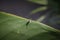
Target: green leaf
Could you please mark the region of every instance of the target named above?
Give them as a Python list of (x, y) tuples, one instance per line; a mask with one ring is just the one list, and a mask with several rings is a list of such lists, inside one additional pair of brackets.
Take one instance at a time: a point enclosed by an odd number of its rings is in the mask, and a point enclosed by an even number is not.
[(27, 0), (38, 4), (48, 5), (46, 4), (48, 3), (47, 0)]
[(33, 10), (32, 9), (32, 13), (31, 11), (30, 14), (34, 14), (40, 11), (43, 11), (47, 9), (47, 7), (45, 5), (44, 7), (40, 7)]
[(2, 12), (0, 12), (0, 40), (60, 40), (60, 30), (58, 30), (46, 25), (36, 21), (30, 20), (29, 22), (29, 19), (24, 18), (13, 15), (8, 13)]

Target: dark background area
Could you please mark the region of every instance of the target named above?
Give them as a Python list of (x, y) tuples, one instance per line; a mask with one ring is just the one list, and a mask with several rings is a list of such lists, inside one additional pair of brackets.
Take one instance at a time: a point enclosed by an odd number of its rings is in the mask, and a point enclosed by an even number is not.
[[(41, 5), (30, 2), (29, 2), (25, 0), (0, 0), (0, 11), (3, 11), (15, 14), (19, 16), (20, 16), (24, 17), (29, 18), (29, 13), (36, 8), (41, 6)], [(33, 17), (30, 18), (34, 19), (37, 19), (37, 16), (35, 14), (36, 17), (31, 18)]]
[[(42, 11), (32, 15), (30, 15), (30, 13), (33, 10), (37, 8), (45, 5), (41, 5), (41, 4), (36, 4), (36, 3), (29, 2), (25, 0), (0, 0), (0, 11), (3, 11), (4, 12), (12, 13), (11, 13), (19, 16), (25, 17), (25, 18), (32, 19), (32, 20), (35, 20), (38, 19), (41, 16), (45, 14), (46, 15), (46, 18), (41, 22), (50, 26), (54, 27), (54, 28), (60, 29), (60, 24), (57, 24), (55, 22), (57, 20), (57, 21), (60, 20), (60, 18), (57, 17), (55, 16), (52, 16), (52, 11), (50, 11), (51, 9), (48, 9), (44, 11)], [(52, 17), (51, 17), (52, 16)]]

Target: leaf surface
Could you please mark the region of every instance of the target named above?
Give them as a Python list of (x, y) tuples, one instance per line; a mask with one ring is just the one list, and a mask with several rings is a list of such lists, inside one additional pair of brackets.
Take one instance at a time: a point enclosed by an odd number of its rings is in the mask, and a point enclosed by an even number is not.
[(38, 4), (48, 5), (46, 4), (48, 3), (47, 0), (27, 0)]
[[(30, 22), (29, 19), (24, 18), (13, 15), (8, 13), (2, 12), (0, 12), (0, 40), (60, 40), (60, 30), (58, 30), (46, 25), (38, 22), (36, 21), (30, 20)], [(28, 25), (27, 23), (29, 21)], [(27, 24), (27, 25), (26, 25), (26, 24)]]

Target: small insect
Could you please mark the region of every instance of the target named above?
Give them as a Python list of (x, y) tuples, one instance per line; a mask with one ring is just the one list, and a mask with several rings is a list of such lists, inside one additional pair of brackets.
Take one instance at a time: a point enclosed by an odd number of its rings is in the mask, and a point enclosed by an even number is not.
[(30, 22), (30, 19), (26, 24), (27, 27)]

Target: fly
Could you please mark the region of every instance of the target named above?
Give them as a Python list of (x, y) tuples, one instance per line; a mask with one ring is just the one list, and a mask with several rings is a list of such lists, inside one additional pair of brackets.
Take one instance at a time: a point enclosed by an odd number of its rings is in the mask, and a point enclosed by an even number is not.
[(27, 27), (30, 22), (29, 20), (26, 24)]

